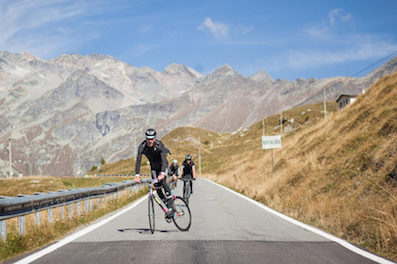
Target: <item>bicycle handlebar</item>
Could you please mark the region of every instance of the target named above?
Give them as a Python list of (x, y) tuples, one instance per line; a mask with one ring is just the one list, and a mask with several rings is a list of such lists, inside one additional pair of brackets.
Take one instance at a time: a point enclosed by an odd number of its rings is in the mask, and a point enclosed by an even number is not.
[(142, 180), (141, 181), (141, 182), (147, 184), (151, 184), (158, 183), (158, 179), (144, 179)]
[(180, 181), (191, 181), (196, 179), (194, 178), (186, 178), (188, 179), (179, 178)]

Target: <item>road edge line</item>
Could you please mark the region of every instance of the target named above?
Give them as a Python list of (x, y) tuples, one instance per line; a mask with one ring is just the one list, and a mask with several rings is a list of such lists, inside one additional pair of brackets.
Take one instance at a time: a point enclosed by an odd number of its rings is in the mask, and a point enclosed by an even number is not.
[(251, 202), (260, 207), (266, 211), (275, 215), (289, 222), (294, 224), (307, 230), (315, 233), (337, 243), (342, 246), (350, 250), (355, 253), (374, 261), (384, 264), (394, 264), (396, 263), (359, 248), (353, 245), (347, 241), (337, 237), (317, 228), (304, 223), (292, 218), (272, 209), (257, 201), (253, 199), (235, 191), (227, 187), (213, 181), (210, 179), (206, 178), (204, 179), (208, 181), (242, 198)]
[(96, 229), (109, 222), (117, 217), (134, 208), (148, 197), (145, 194), (144, 196), (134, 201), (131, 205), (112, 215), (102, 220), (97, 223), (90, 225), (83, 229), (64, 238), (45, 248), (14, 263), (15, 264), (27, 264), (32, 262), (54, 251), (63, 246), (84, 235)]

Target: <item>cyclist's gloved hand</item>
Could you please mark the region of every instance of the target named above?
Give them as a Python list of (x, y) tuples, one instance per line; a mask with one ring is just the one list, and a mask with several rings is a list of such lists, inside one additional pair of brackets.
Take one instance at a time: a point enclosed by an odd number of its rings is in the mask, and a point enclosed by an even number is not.
[(165, 173), (163, 172), (162, 171), (158, 177), (159, 182), (160, 181), (165, 177)]
[(140, 178), (140, 174), (136, 174), (134, 179), (136, 183), (137, 181), (138, 183), (141, 182)]

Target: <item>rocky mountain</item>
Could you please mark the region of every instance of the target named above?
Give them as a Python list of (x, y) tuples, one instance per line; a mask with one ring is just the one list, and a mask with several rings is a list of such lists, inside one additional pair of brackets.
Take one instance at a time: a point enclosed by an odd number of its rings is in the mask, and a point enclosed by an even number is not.
[(0, 178), (8, 174), (8, 153), (6, 149), (9, 139), (12, 138), (13, 168), (16, 172), (26, 175), (72, 175), (89, 170), (93, 165), (98, 165), (101, 159), (111, 161), (128, 158), (135, 154), (133, 140), (134, 135), (137, 143), (142, 140), (143, 131), (150, 126), (156, 128), (161, 136), (178, 126), (195, 126), (218, 131), (234, 131), (250, 125), (268, 115), (302, 104), (323, 101), (323, 92), (325, 88), (330, 102), (341, 93), (359, 93), (381, 77), (397, 70), (397, 57), (363, 78), (338, 77), (320, 80), (314, 79), (298, 79), (293, 82), (281, 79), (275, 80), (263, 70), (249, 77), (245, 77), (228, 65), (221, 66), (213, 73), (203, 76), (187, 66), (176, 64), (169, 65), (163, 72), (157, 72), (147, 67), (139, 68), (119, 61), (111, 56), (101, 55), (63, 55), (53, 60), (45, 61), (28, 53), (14, 54), (0, 51)]
[(253, 80), (262, 82), (271, 84), (272, 83), (275, 81), (271, 75), (267, 73), (263, 70), (259, 70), (258, 72), (248, 77)]

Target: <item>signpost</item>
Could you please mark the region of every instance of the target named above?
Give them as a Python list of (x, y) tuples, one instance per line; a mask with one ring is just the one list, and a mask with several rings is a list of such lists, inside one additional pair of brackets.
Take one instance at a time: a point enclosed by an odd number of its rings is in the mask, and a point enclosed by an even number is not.
[(268, 149), (281, 148), (281, 135), (277, 135), (273, 136), (262, 136), (262, 149)]
[(272, 173), (274, 173), (274, 162), (273, 149), (277, 148), (281, 148), (281, 135), (277, 135), (273, 136), (262, 136), (262, 149), (271, 149), (272, 151)]

